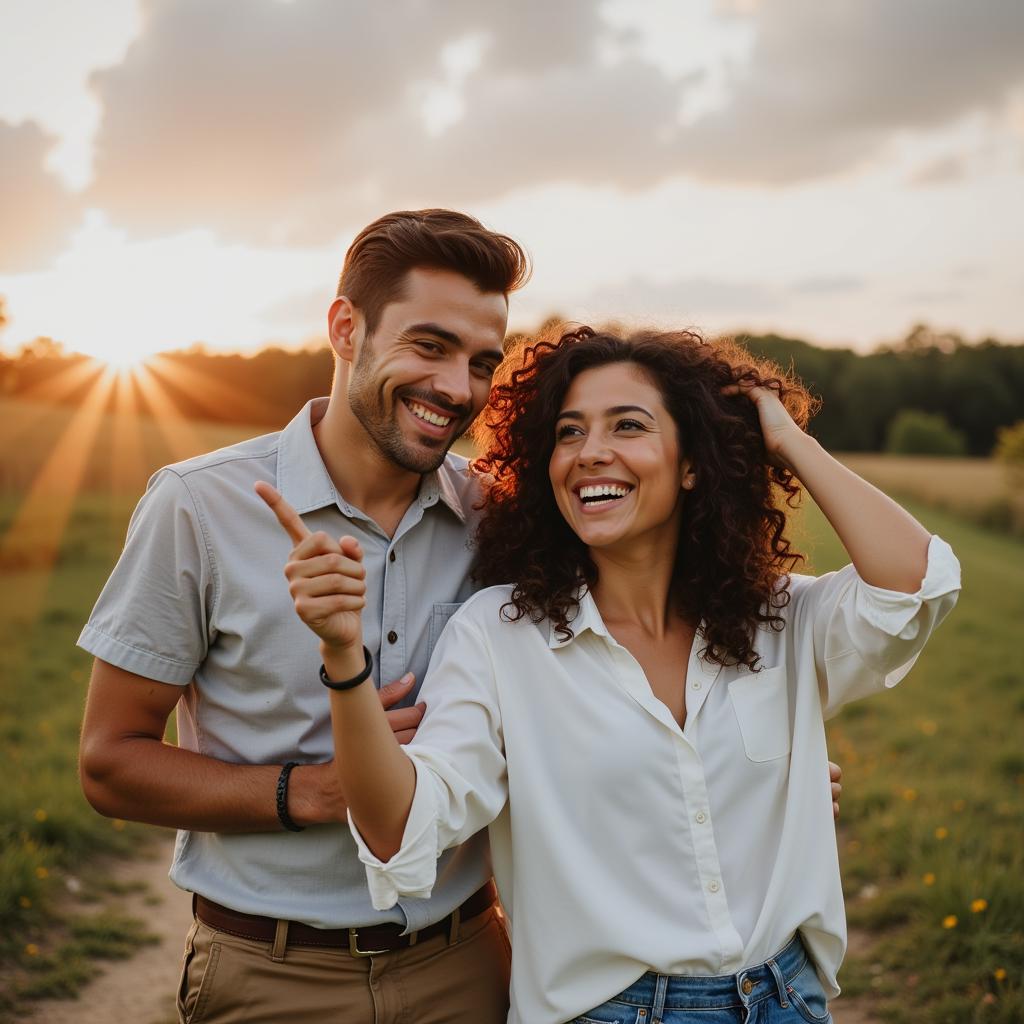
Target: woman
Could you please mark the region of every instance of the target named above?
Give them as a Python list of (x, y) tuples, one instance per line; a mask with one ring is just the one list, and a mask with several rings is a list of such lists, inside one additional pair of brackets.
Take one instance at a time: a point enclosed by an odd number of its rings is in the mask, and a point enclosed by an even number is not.
[[(439, 852), (489, 825), (496, 880), (513, 927), (512, 1022), (825, 1022), (845, 944), (845, 925), (828, 784), (823, 719), (849, 700), (894, 685), (907, 673), (928, 635), (955, 603), (960, 569), (950, 550), (892, 501), (834, 460), (803, 429), (811, 403), (804, 389), (737, 349), (686, 333), (620, 338), (583, 329), (525, 350), (521, 367), (493, 391), (489, 437), (480, 465), (494, 480), (478, 537), (483, 581), (493, 584), (462, 606), (438, 642), (422, 695), (429, 709), (413, 745), (400, 749), (365, 678), (356, 580), (337, 586), (294, 561), (287, 571), (305, 620), (318, 632), (331, 698), (338, 766), (375, 906), (392, 906), (400, 894), (428, 896)], [(851, 554), (852, 566), (816, 579), (791, 573), (800, 558), (787, 541), (783, 497), (795, 500), (800, 479)]]

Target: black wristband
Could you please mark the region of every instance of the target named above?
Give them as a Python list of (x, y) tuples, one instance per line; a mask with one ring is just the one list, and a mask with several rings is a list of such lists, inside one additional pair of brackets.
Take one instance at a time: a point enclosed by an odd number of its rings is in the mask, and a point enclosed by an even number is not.
[(292, 761), (283, 766), (278, 780), (276, 792), (276, 807), (279, 820), (284, 829), (293, 832), (300, 832), (304, 830), (304, 826), (297, 825), (289, 815), (287, 807), (287, 796), (289, 777), (292, 770), (299, 763)]
[(323, 685), (335, 691), (343, 691), (355, 688), (370, 677), (373, 668), (372, 655), (364, 645), (363, 650), (365, 661), (365, 666), (359, 674), (349, 679), (337, 682), (330, 679), (327, 674), (325, 666), (321, 664), (319, 675), (320, 680)]

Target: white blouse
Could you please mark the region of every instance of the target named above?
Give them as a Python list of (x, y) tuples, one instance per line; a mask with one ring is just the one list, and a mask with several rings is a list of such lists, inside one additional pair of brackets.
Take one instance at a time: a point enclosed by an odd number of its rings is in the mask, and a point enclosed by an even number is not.
[(401, 848), (386, 864), (373, 856), (353, 826), (375, 908), (391, 908), (400, 896), (429, 896), (439, 854), (488, 825), (495, 877), (512, 927), (511, 1023), (563, 1023), (617, 994), (650, 968), (663, 974), (710, 975), (733, 973), (771, 958), (799, 929), (830, 997), (838, 993), (836, 973), (845, 951), (846, 929), (828, 776), (824, 720), (846, 702), (895, 685), (906, 675), (931, 632), (953, 607), (959, 588), (959, 564), (946, 542), (931, 538), (926, 576), (917, 594), (891, 592), (866, 585), (851, 566), (817, 578), (793, 575), (783, 631), (758, 630), (761, 671), (711, 665), (697, 656), (703, 641), (699, 632), (686, 669), (686, 718), (683, 730), (653, 693), (636, 659), (608, 633), (591, 595), (584, 594), (570, 641), (561, 639), (549, 622), (506, 622), (499, 613), (512, 588), (492, 587), (471, 598), (450, 621), (435, 649), (421, 696), (428, 708), (414, 742), (403, 748), (416, 767), (416, 791)]

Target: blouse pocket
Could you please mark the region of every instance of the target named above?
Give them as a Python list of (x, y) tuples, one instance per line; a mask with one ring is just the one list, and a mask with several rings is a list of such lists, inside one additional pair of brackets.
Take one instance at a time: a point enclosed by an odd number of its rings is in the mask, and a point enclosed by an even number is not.
[(746, 755), (752, 762), (765, 762), (788, 755), (791, 749), (791, 739), (786, 668), (780, 667), (740, 676), (729, 684), (729, 694), (738, 722)]
[(427, 656), (429, 660), (444, 628), (450, 619), (461, 606), (461, 602), (453, 603), (434, 603), (432, 611), (428, 636), (428, 647)]

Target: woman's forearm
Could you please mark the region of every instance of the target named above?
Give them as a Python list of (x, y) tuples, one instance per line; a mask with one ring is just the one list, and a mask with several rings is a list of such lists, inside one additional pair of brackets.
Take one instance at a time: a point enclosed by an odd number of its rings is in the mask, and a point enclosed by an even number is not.
[(797, 429), (781, 446), (780, 454), (821, 509), (846, 549), (860, 577), (873, 586), (898, 592), (913, 593), (919, 589), (926, 572), (930, 533), (896, 502), (827, 453), (815, 439)]
[[(371, 682), (367, 681), (351, 690), (330, 692), (330, 700), (335, 762), (352, 818), (367, 845), (376, 857), (386, 862), (400, 848), (416, 785), (415, 770), (411, 761), (401, 750)], [(337, 649), (322, 643), (321, 652), (328, 677), (337, 680), (355, 677), (363, 668), (362, 647)]]

